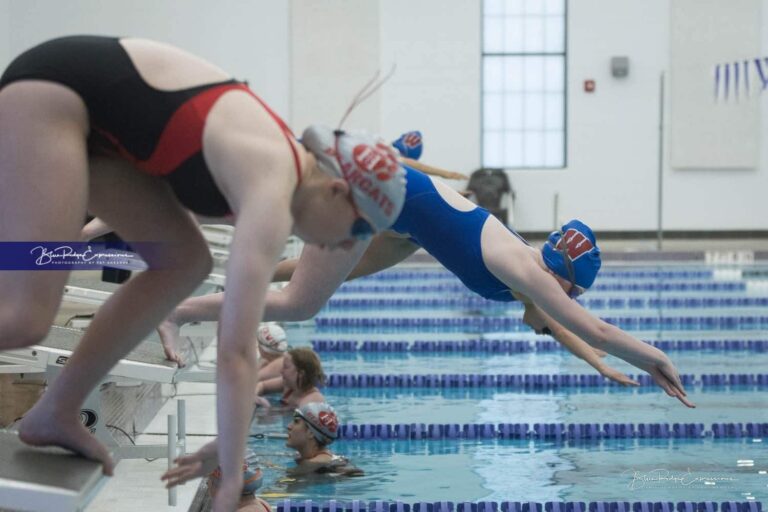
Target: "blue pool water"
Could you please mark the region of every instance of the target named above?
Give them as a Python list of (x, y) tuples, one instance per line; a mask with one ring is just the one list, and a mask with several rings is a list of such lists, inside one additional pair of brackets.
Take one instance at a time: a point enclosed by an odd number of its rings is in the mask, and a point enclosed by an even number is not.
[[(754, 466), (739, 466), (738, 460), (765, 461), (767, 453), (764, 444), (743, 440), (694, 441), (614, 440), (596, 443), (567, 445), (527, 441), (460, 441), (387, 441), (345, 442), (334, 446), (335, 452), (348, 457), (367, 472), (365, 477), (345, 478), (318, 476), (311, 480), (286, 481), (279, 470), (267, 471), (262, 492), (269, 498), (312, 499), (318, 501), (333, 499), (341, 500), (458, 501), (675, 501), (707, 501), (765, 499), (768, 476), (759, 473)], [(277, 441), (256, 441), (251, 448), (264, 454), (260, 461), (267, 466), (289, 464), (288, 455)]]
[[(347, 456), (367, 473), (365, 477), (349, 479), (318, 476), (309, 480), (287, 481), (281, 468), (292, 464), (292, 455), (278, 439), (253, 439), (251, 446), (266, 467), (264, 494), (269, 499), (285, 498), (322, 500), (479, 501), (739, 501), (768, 499), (768, 439), (612, 439), (554, 442), (543, 440), (342, 440), (333, 445), (334, 452)], [(768, 386), (703, 386), (698, 382), (687, 389), (697, 408), (690, 411), (652, 386), (631, 389), (606, 386), (545, 389), (464, 388), (328, 387), (323, 391), (345, 423), (361, 424), (436, 423), (637, 423), (755, 423), (768, 423)], [(519, 323), (523, 312), (517, 304), (490, 303), (467, 293), (451, 275), (439, 269), (393, 270), (345, 284), (313, 323), (288, 326), (292, 345), (309, 345), (313, 340), (394, 341), (479, 339), (483, 337), (539, 342), (549, 338), (536, 336)], [(608, 268), (581, 302), (596, 314), (624, 327), (641, 339), (768, 339), (768, 289), (763, 268), (715, 270), (700, 266), (665, 268)], [(361, 350), (320, 353), (326, 374), (537, 374), (554, 375), (594, 373), (591, 367), (564, 351), (531, 351), (514, 354), (479, 352), (443, 353), (371, 353)], [(741, 349), (668, 351), (681, 374), (768, 374), (768, 351)], [(254, 433), (282, 432), (288, 419), (274, 412), (258, 418), (253, 427)], [(605, 361), (625, 373), (638, 374), (638, 370), (608, 355)]]

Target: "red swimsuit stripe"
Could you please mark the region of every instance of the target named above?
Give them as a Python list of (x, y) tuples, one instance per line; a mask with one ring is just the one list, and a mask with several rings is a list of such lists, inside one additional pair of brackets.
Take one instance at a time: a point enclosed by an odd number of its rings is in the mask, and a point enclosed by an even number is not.
[(281, 118), (274, 113), (269, 107), (244, 84), (225, 84), (205, 90), (182, 104), (171, 116), (161, 134), (152, 155), (147, 160), (139, 160), (121, 145), (115, 136), (108, 132), (95, 128), (115, 146), (120, 155), (140, 169), (154, 176), (163, 176), (171, 173), (189, 158), (202, 150), (202, 134), (205, 120), (216, 101), (225, 93), (232, 90), (242, 90), (254, 97), (265, 109), (278, 125), (286, 138), (293, 155), (299, 181), (301, 180), (300, 163), (296, 149), (291, 141), (293, 134)]

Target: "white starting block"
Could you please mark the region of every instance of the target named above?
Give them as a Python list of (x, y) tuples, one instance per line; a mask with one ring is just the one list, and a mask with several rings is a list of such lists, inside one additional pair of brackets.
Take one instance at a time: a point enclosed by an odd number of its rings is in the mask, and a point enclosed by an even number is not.
[[(143, 343), (118, 363), (86, 399), (81, 410), (81, 419), (84, 425), (98, 438), (109, 447), (116, 459), (139, 458), (168, 458), (170, 469), (173, 459), (186, 452), (186, 418), (185, 403), (182, 399), (177, 402), (177, 415), (168, 415), (168, 440), (166, 444), (148, 445), (119, 445), (106, 425), (102, 412), (100, 386), (106, 382), (121, 383), (149, 382), (172, 383), (184, 380), (179, 377), (190, 370), (179, 369), (176, 364), (167, 360), (159, 342), (148, 341)], [(84, 334), (82, 330), (54, 326), (46, 339), (39, 345), (0, 352), (0, 373), (45, 373), (49, 384), (56, 378)], [(201, 370), (193, 373), (189, 380), (212, 382), (215, 378), (215, 372)], [(169, 492), (169, 504), (174, 505), (176, 500), (176, 491), (172, 488)], [(0, 480), (0, 496), (5, 496), (5, 481)], [(78, 495), (71, 498), (73, 503), (86, 497)], [(17, 482), (13, 488), (20, 493), (23, 486), (19, 487)], [(2, 444), (0, 444), (0, 460), (4, 457)], [(27, 501), (23, 509), (28, 510)], [(79, 510), (77, 507), (66, 510)]]
[(46, 448), (32, 448), (23, 444), (15, 433), (7, 432), (0, 432), (0, 506), (15, 509), (45, 512), (63, 512), (84, 510), (106, 481), (99, 463), (82, 458), (60, 449)]

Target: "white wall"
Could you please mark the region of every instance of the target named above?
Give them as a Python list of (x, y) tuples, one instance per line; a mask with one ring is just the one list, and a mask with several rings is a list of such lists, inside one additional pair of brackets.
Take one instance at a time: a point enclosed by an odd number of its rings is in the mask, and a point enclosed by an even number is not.
[[(713, 103), (712, 66), (719, 62), (768, 55), (768, 46), (761, 45), (760, 22), (768, 7), (767, 0), (739, 0), (725, 4), (715, 1), (690, 1), (676, 3), (671, 19), (680, 19), (683, 27), (674, 26), (683, 34), (675, 34), (672, 43), (672, 72), (690, 85), (691, 70), (685, 63), (677, 63), (674, 52), (679, 49), (681, 37), (688, 37), (705, 56), (698, 58), (700, 74), (709, 78), (703, 90), (690, 86), (687, 91), (674, 91), (670, 96), (671, 121), (668, 157), (669, 167), (665, 174), (665, 228), (670, 229), (723, 229), (768, 230), (768, 205), (764, 199), (768, 186), (768, 168), (757, 156), (768, 144), (768, 127), (764, 116), (757, 115), (768, 98), (765, 93), (747, 100)], [(694, 127), (686, 137), (680, 137), (675, 111), (686, 109), (688, 123), (711, 124), (704, 129)], [(690, 112), (690, 99), (676, 100), (676, 94), (702, 98), (700, 112)], [(701, 19), (701, 26), (696, 28), (684, 25), (695, 19)], [(680, 8), (687, 5), (695, 12), (679, 12)], [(689, 162), (700, 162), (699, 169), (688, 167)], [(693, 154), (697, 150), (707, 158), (697, 158)], [(699, 147), (690, 147), (691, 142), (697, 142)], [(737, 8), (739, 12), (722, 12), (731, 10)], [(702, 65), (708, 60), (710, 68)], [(679, 163), (686, 168), (676, 168)], [(695, 59), (688, 59), (688, 66)]]
[(397, 64), (396, 75), (383, 87), (381, 105), (381, 134), (392, 139), (405, 131), (416, 129), (423, 130), (425, 141), (424, 161), (463, 172), (478, 167), (480, 151), (480, 126), (481, 96), (480, 13), (477, 0), (418, 0), (387, 0), (380, 3), (381, 32), (381, 61), (385, 66), (392, 61)]
[(0, 0), (0, 64), (4, 65), (11, 59), (10, 38), (10, 0)]
[(292, 0), (292, 7), (293, 88), (292, 107), (294, 127), (298, 130), (313, 122), (322, 122), (335, 127), (354, 95), (379, 70), (385, 75), (396, 64), (396, 73), (380, 90), (357, 108), (345, 124), (345, 128), (363, 128), (380, 134), (391, 141), (406, 130), (419, 129), (425, 133), (425, 158), (434, 164), (463, 170), (475, 168), (479, 162), (480, 74), (480, 13), (476, 0), (452, 0), (448, 9), (442, 0), (421, 0), (417, 2), (402, 0), (367, 1), (351, 0)]
[[(324, 124), (335, 128), (354, 96), (375, 73), (380, 66), (379, 45), (380, 26), (378, 8), (378, 0), (361, 2), (357, 0), (291, 0), (291, 45), (292, 50), (291, 123), (298, 134), (308, 125), (314, 123)], [(379, 132), (379, 110), (380, 94), (376, 94), (357, 108), (344, 124), (345, 128), (367, 129), (374, 132)]]
[[(666, 0), (638, 0), (615, 2), (604, 0), (580, 0), (568, 4), (568, 167), (563, 170), (512, 171), (509, 176), (518, 194), (516, 229), (540, 231), (552, 229), (555, 223), (553, 207), (555, 193), (559, 195), (559, 220), (580, 216), (597, 230), (652, 230), (656, 224), (656, 211), (659, 83), (661, 71), (666, 68), (668, 47), (668, 9)], [(610, 77), (609, 63), (611, 56), (628, 55), (630, 62), (629, 76), (621, 80)], [(584, 93), (583, 82), (587, 79), (596, 80), (595, 93)]]
[(221, 0), (217, 2), (202, 0), (134, 0), (128, 1), (106, 0), (37, 0), (33, 1), (5, 0), (0, 6), (0, 66), (4, 67), (11, 58), (30, 46), (56, 36), (81, 33), (146, 37), (174, 44), (208, 59), (234, 75), (237, 79), (247, 79), (253, 89), (279, 113), (287, 115), (289, 104), (289, 66), (290, 56), (288, 44), (289, 10), (287, 3), (267, 0)]
[[(760, 160), (761, 164), (760, 168), (762, 173), (768, 173), (768, 91), (763, 91), (760, 101), (761, 109), (761, 113), (760, 117), (762, 121), (760, 144), (761, 156)], [(768, 56), (768, 0), (764, 0), (762, 8), (762, 50), (761, 55)]]

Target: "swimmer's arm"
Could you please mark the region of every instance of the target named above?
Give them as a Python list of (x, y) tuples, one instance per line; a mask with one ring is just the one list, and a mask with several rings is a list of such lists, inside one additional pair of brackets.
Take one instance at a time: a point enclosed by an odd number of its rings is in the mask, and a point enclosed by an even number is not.
[(283, 381), (282, 377), (277, 377), (265, 380), (258, 383), (256, 387), (256, 391), (257, 395), (261, 395), (270, 393), (274, 393), (283, 391)]
[[(111, 232), (113, 231), (111, 227), (98, 217), (93, 219), (82, 228), (80, 235), (80, 240), (84, 241), (88, 241)], [(187, 212), (197, 224), (229, 225), (233, 225), (233, 221), (232, 217), (213, 218), (197, 215), (191, 212)]]
[(558, 283), (537, 264), (534, 259), (519, 257), (514, 258), (515, 265), (510, 265), (510, 252), (514, 251), (514, 246), (499, 244), (491, 250), (484, 249), (483, 254), (490, 267), (496, 269), (497, 274), (510, 288), (527, 297), (543, 311), (574, 334), (592, 346), (610, 353), (651, 374), (655, 381), (668, 395), (676, 398), (689, 407), (695, 406), (688, 400), (677, 370), (669, 358), (660, 350), (641, 341), (622, 330), (592, 315), (576, 302), (567, 297)]
[[(346, 281), (373, 274), (401, 262), (416, 251), (420, 247), (406, 238), (389, 232), (385, 232), (375, 236), (357, 264), (346, 277)], [(282, 260), (277, 267), (272, 281), (290, 281), (301, 259)]]
[(356, 278), (374, 274), (391, 267), (403, 261), (419, 249), (419, 245), (406, 238), (391, 231), (387, 231), (374, 237), (370, 246), (356, 267), (350, 273), (347, 280), (351, 280)]
[[(270, 146), (255, 144), (247, 136), (218, 139), (211, 135), (206, 155), (212, 169), (226, 169), (227, 173), (218, 173), (219, 187), (230, 205), (237, 220), (227, 265), (227, 290), (223, 298), (218, 328), (217, 367), (217, 395), (218, 455), (223, 478), (216, 504), (229, 503), (236, 487), (242, 488), (242, 459), (253, 411), (253, 399), (258, 365), (257, 348), (253, 338), (263, 314), (266, 294), (274, 268), (278, 261), (291, 230), (292, 220), (289, 209), (292, 187), (276, 178), (279, 169), (289, 169), (289, 158)], [(222, 120), (209, 117), (208, 124)], [(254, 191), (248, 195), (242, 191)]]
[(290, 476), (297, 476), (311, 474), (316, 472), (320, 469), (328, 466), (332, 459), (327, 454), (322, 454), (311, 459), (300, 462), (296, 466), (286, 470), (286, 474)]
[[(290, 280), (287, 286), (281, 290), (270, 290), (265, 300), (264, 321), (299, 321), (309, 319), (321, 309), (358, 262), (371, 242), (358, 241), (350, 250), (329, 250), (313, 245), (305, 245), (299, 260), (290, 274)], [(283, 262), (283, 266), (278, 268), (278, 274), (290, 269), (289, 265)]]
[(80, 235), (80, 240), (84, 241), (88, 241), (111, 232), (113, 230), (103, 221), (97, 217), (88, 222), (82, 229)]
[[(638, 386), (639, 384), (621, 372), (607, 365), (593, 347), (592, 347), (583, 340), (568, 330), (545, 313), (540, 312), (551, 332), (551, 336), (568, 350), (594, 368), (603, 376), (620, 384), (627, 386)], [(537, 307), (533, 305), (529, 307)]]
[(431, 166), (415, 160), (405, 157), (398, 158), (406, 165), (422, 172), (426, 174), (436, 176), (447, 179), (460, 180), (466, 180), (467, 176), (463, 174)]

